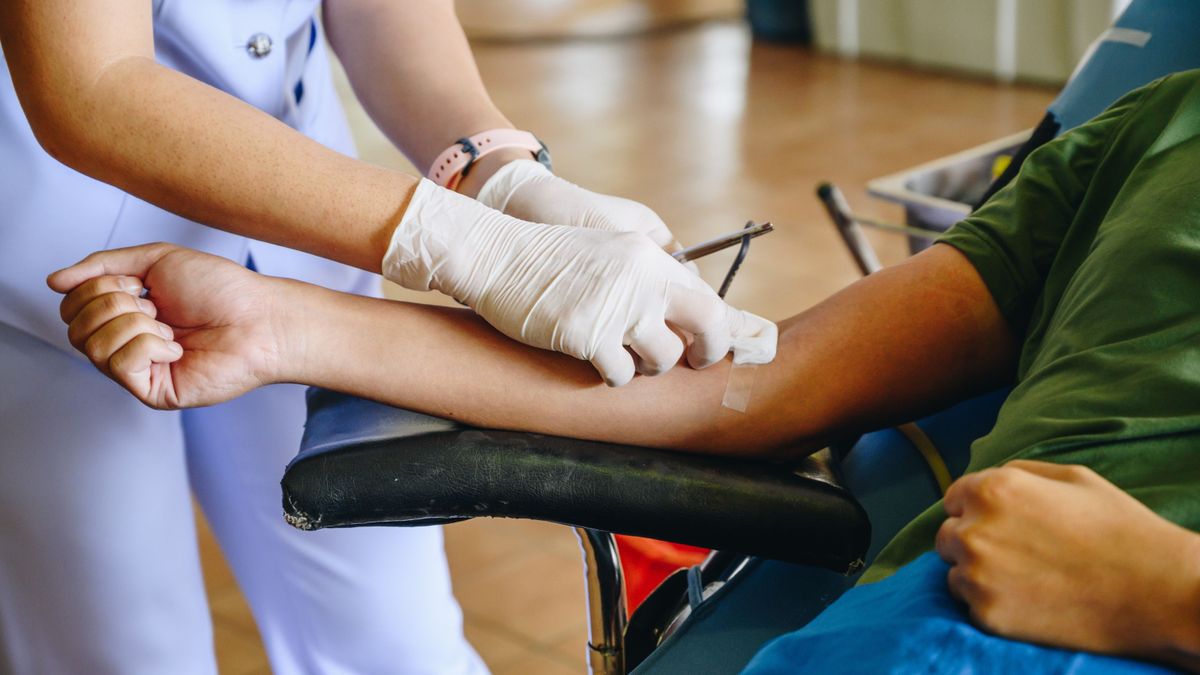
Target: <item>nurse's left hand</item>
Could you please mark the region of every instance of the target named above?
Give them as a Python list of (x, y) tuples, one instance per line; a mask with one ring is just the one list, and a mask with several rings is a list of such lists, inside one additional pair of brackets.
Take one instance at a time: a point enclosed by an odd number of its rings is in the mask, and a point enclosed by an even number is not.
[(943, 504), (949, 517), (937, 533), (936, 550), (952, 566), (947, 579), (951, 593), (968, 604), (972, 619), (984, 628), (1005, 637), (1071, 649), (1165, 660), (1194, 670), (1200, 663), (1200, 535), (1171, 523), (1087, 467), (1018, 460), (999, 467), (965, 475), (949, 487)]
[(65, 295), (59, 309), (71, 343), (99, 369), (148, 406), (158, 409), (175, 409), (216, 404), (271, 382), (279, 360), (279, 318), (271, 308), (277, 304), (265, 278), (227, 260), (169, 244), (155, 244), (95, 253), (78, 263), (48, 276), (48, 286)]
[[(682, 248), (661, 218), (650, 208), (636, 201), (589, 191), (555, 175), (537, 161), (522, 159), (508, 162), (484, 183), (476, 198), (487, 206), (519, 219), (537, 223), (574, 226), (613, 232), (629, 231), (646, 235), (656, 244), (671, 254)], [(695, 271), (695, 265), (688, 266)]]

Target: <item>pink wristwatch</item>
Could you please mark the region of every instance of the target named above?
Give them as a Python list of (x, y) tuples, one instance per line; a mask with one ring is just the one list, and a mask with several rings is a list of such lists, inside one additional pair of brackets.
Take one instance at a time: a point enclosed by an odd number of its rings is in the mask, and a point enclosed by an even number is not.
[(532, 133), (511, 129), (494, 129), (459, 139), (439, 155), (427, 173), (428, 178), (443, 187), (454, 190), (468, 173), (474, 162), (486, 155), (501, 149), (516, 148), (527, 150), (535, 155), (536, 160), (551, 170), (551, 163), (548, 149)]

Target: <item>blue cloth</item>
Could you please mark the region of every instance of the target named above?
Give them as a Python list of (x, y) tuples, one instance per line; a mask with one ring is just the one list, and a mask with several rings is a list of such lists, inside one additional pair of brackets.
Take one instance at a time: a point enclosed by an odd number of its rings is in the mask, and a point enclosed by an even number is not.
[(1114, 24), (1115, 28), (1143, 34), (1147, 41), (1140, 46), (1113, 38), (1111, 32), (1098, 46), (1048, 109), (1065, 131), (1073, 128), (1097, 115), (1126, 93), (1165, 75), (1200, 67), (1200, 41), (1197, 36), (1200, 19), (1200, 3), (1193, 0), (1134, 0)]
[(808, 673), (868, 673), (872, 674), (1055, 673), (1075, 675), (1148, 675), (1174, 672), (1163, 667), (1142, 662), (1046, 647), (1005, 639), (982, 632), (971, 624), (963, 605), (950, 596), (946, 584), (947, 565), (934, 553), (928, 553), (908, 564), (887, 579), (850, 590), (805, 627), (774, 640), (758, 653), (743, 672), (748, 675)]

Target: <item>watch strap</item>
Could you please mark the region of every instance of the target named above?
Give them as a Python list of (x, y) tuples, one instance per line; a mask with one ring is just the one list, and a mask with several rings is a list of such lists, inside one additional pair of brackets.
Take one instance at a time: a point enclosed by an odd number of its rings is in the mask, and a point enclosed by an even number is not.
[(526, 150), (534, 154), (537, 160), (549, 169), (550, 163), (548, 150), (532, 133), (513, 129), (493, 129), (459, 139), (439, 155), (427, 173), (427, 177), (439, 186), (455, 190), (477, 160), (495, 151), (508, 148), (517, 148)]

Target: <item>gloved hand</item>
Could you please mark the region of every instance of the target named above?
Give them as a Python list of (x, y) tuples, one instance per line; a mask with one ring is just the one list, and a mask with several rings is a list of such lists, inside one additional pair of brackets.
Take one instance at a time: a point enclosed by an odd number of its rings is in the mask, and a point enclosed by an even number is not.
[[(394, 233), (383, 262), (383, 276), (413, 290), (438, 290), (469, 306), (505, 335), (531, 346), (557, 351), (591, 362), (611, 387), (628, 383), (636, 371), (654, 375), (672, 368), (685, 349), (684, 340), (671, 327), (693, 336), (687, 351), (689, 365), (701, 369), (723, 358), (731, 349), (738, 363), (766, 363), (774, 358), (778, 330), (772, 322), (727, 306), (713, 290), (644, 235), (529, 222), (514, 218), (422, 179)], [(640, 358), (637, 365), (625, 345)]]
[(589, 191), (555, 175), (535, 160), (515, 160), (507, 163), (488, 179), (477, 196), (479, 202), (516, 218), (534, 222), (567, 225), (613, 232), (636, 232), (646, 235), (656, 244), (668, 252), (674, 252), (682, 248), (666, 225), (653, 210), (636, 201)]

